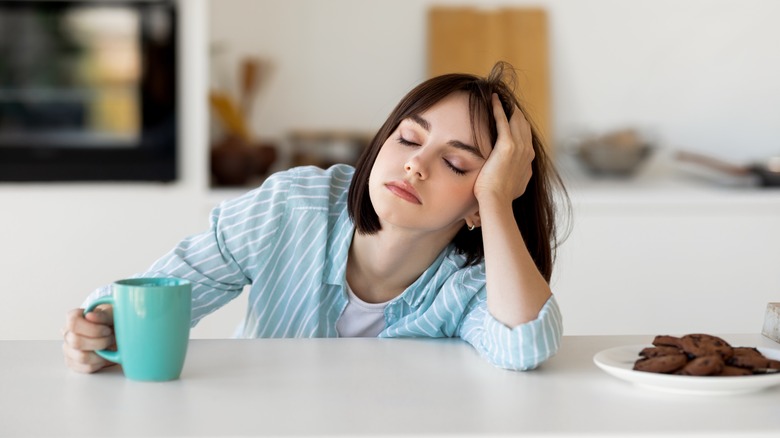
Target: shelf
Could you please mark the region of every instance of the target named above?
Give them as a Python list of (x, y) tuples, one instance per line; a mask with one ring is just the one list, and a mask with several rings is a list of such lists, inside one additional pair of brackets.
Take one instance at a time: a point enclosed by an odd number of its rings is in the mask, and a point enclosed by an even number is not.
[(646, 165), (639, 173), (630, 177), (597, 177), (587, 174), (574, 162), (563, 156), (558, 166), (571, 200), (575, 204), (660, 205), (684, 206), (705, 205), (760, 205), (772, 207), (780, 210), (780, 188), (763, 188), (756, 185), (754, 180), (747, 178), (736, 178), (674, 162), (662, 155)]

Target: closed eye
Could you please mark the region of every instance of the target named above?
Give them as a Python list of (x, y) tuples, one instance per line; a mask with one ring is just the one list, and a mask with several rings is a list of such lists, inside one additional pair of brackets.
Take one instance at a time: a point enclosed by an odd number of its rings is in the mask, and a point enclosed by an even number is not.
[(405, 139), (401, 136), (399, 134), (397, 141), (401, 144), (407, 146), (420, 146), (417, 144), (412, 142)]
[(465, 171), (456, 167), (450, 162), (445, 159), (443, 160), (448, 168), (456, 174), (459, 175), (465, 175)]

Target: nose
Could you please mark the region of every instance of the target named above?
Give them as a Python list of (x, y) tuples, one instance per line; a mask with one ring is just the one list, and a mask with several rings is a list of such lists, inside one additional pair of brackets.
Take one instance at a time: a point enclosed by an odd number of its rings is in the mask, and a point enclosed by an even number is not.
[(413, 174), (417, 179), (422, 180), (427, 179), (428, 173), (427, 167), (425, 164), (424, 160), (422, 160), (419, 154), (413, 154), (406, 163), (404, 167), (407, 174)]

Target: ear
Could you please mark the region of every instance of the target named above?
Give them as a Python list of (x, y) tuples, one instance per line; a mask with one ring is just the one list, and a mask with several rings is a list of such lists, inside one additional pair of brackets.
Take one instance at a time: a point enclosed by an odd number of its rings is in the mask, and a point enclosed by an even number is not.
[(481, 227), (481, 219), (479, 214), (479, 210), (475, 210), (474, 212), (466, 216), (465, 219), (467, 226), (473, 225), (475, 227)]

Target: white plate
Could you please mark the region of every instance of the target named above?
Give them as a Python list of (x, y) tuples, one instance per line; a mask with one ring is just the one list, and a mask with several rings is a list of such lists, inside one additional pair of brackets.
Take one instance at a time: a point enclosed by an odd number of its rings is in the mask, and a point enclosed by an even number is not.
[[(780, 385), (780, 373), (759, 375), (719, 377), (709, 376), (686, 376), (654, 373), (632, 370), (634, 363), (639, 357), (639, 353), (642, 349), (652, 345), (632, 345), (607, 349), (596, 354), (593, 359), (594, 363), (604, 371), (618, 378), (643, 387), (670, 392), (692, 394), (702, 394), (711, 395), (744, 393), (758, 391), (776, 385)], [(768, 358), (780, 360), (780, 350), (760, 347), (757, 349)]]

